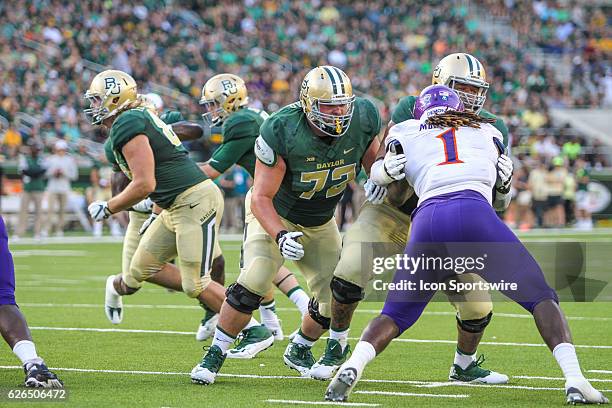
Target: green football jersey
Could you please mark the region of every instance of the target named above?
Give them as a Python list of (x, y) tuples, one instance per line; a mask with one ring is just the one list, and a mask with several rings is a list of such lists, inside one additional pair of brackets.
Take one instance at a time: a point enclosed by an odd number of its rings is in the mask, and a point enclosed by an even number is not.
[(255, 150), (258, 160), (269, 166), (274, 166), (279, 155), (285, 160), (286, 171), (280, 187), (273, 200), (274, 206), (279, 215), (293, 223), (309, 227), (321, 225), (329, 221), (333, 216), (336, 206), (349, 182), (354, 179), (361, 169), (361, 160), (371, 143), (378, 134), (381, 127), (380, 113), (371, 101), (361, 98), (356, 98), (352, 120), (346, 133), (338, 138), (327, 137), (323, 138), (314, 134), (299, 103), (295, 103), (282, 108), (263, 123), (255, 146)]
[[(416, 96), (408, 96), (401, 99), (394, 111), (391, 118), (394, 123), (399, 123), (410, 119), (414, 119), (413, 113), (414, 111), (414, 105), (417, 98)], [(498, 130), (499, 130), (503, 137), (503, 142), (506, 147), (508, 144), (508, 130), (503, 120), (495, 115), (484, 109), (480, 110), (479, 115), (484, 118), (489, 118), (496, 119), (496, 122), (492, 125)]]
[(207, 178), (194, 161), (189, 158), (187, 151), (171, 128), (156, 115), (144, 108), (136, 108), (121, 113), (114, 122), (111, 128), (109, 138), (113, 155), (120, 168), (128, 178), (132, 178), (131, 172), (121, 151), (124, 145), (137, 135), (142, 134), (148, 137), (155, 161), (155, 169), (156, 187), (150, 198), (158, 205), (163, 208), (170, 207), (178, 195), (190, 187), (202, 182)]
[(251, 177), (254, 177), (255, 164), (256, 158), (254, 152), (255, 141), (259, 135), (259, 130), (261, 125), (269, 116), (265, 111), (249, 108), (243, 108), (231, 114), (225, 121), (222, 128), (223, 142), (215, 151), (208, 163), (212, 167), (219, 172), (223, 173), (233, 165), (237, 164), (243, 167), (249, 173)]

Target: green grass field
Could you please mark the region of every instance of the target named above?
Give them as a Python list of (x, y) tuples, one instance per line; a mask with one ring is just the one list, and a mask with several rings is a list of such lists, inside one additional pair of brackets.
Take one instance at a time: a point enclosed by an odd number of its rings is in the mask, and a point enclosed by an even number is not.
[[(10, 245), (15, 257), (17, 281), (17, 300), (26, 316), (39, 352), (64, 381), (69, 394), (66, 405), (89, 407), (129, 406), (150, 407), (268, 407), (288, 405), (290, 401), (322, 402), (326, 383), (302, 378), (283, 365), (282, 356), (287, 340), (275, 345), (251, 361), (227, 360), (215, 384), (207, 387), (191, 384), (188, 374), (202, 356), (202, 347), (210, 342), (196, 343), (194, 334), (203, 312), (194, 302), (180, 293), (170, 293), (159, 287), (147, 285), (137, 294), (124, 300), (126, 307), (122, 325), (112, 327), (103, 312), (104, 284), (107, 275), (120, 271), (121, 244), (85, 244)], [(502, 386), (457, 385), (446, 382), (453, 356), (456, 333), (453, 308), (447, 303), (432, 303), (419, 322), (392, 345), (369, 366), (350, 401), (361, 406), (456, 406), (460, 404), (482, 407), (560, 406), (564, 404), (562, 375), (551, 354), (543, 345), (532, 320), (520, 307), (506, 302), (496, 304), (496, 314), (485, 334), (479, 352), (487, 356), (485, 366), (510, 375), (510, 384)], [(562, 307), (568, 316), (583, 369), (596, 387), (612, 393), (612, 304), (601, 303), (563, 303)], [(0, 358), (0, 388), (18, 386), (23, 380), (23, 373), (10, 349), (4, 345)], [(351, 345), (355, 343), (365, 325), (381, 308), (381, 303), (363, 303), (358, 310), (351, 331)], [(298, 326), (298, 313), (292, 303), (279, 293), (277, 305), (286, 335)], [(223, 242), (228, 283), (236, 279), (239, 242)], [(315, 359), (322, 353), (324, 342), (320, 341), (315, 347)], [(579, 239), (603, 239), (581, 235)], [(12, 406), (5, 401), (0, 401), (0, 406)], [(31, 403), (14, 403), (17, 408)]]

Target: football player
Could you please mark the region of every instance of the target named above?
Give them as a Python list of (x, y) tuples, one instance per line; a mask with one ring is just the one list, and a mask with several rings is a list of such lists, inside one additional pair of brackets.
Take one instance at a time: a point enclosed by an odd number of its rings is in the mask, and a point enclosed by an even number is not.
[(381, 128), (380, 113), (369, 100), (354, 97), (350, 80), (344, 72), (334, 66), (320, 66), (313, 69), (305, 76), (300, 89), (300, 101), (282, 108), (263, 123), (255, 145), (256, 161), (254, 184), (244, 243), (243, 266), (239, 278), (228, 290), (212, 345), (203, 359), (191, 372), (193, 383), (212, 384), (225, 359), (226, 351), (271, 287), (276, 273), (286, 260), (293, 260), (304, 276), (313, 296), (309, 304), (309, 313), (304, 316), (300, 330), (289, 344), (284, 355), (285, 364), (303, 374), (307, 374), (314, 361), (311, 349), (314, 340), (329, 329), (332, 275), (340, 255), (341, 239), (333, 214), (336, 206), (346, 186), (363, 167), (369, 169), (378, 148), (376, 137)]
[[(395, 156), (404, 156), (405, 160), (401, 172), (420, 198), (416, 209), (413, 213), (409, 242), (404, 253), (409, 258), (465, 255), (467, 246), (461, 247), (455, 243), (470, 243), (468, 251), (475, 248), (476, 253), (487, 253), (489, 266), (482, 267), (478, 273), (487, 282), (514, 282), (517, 289), (503, 288), (499, 291), (516, 302), (532, 314), (541, 336), (555, 357), (566, 379), (565, 389), (568, 403), (608, 403), (607, 399), (588, 382), (581, 372), (566, 319), (559, 307), (557, 294), (546, 282), (539, 266), (520, 241), (496, 214), (494, 209), (504, 208), (510, 200), (508, 185), (512, 175), (503, 171), (500, 162), (509, 160), (502, 142), (503, 135), (491, 125), (496, 119), (482, 117), (471, 111), (465, 111), (462, 101), (455, 91), (443, 85), (432, 85), (422, 91), (415, 104), (413, 120), (404, 121), (391, 128), (387, 140), (387, 146), (401, 146), (402, 155), (388, 148), (384, 157), (372, 166), (371, 178), (379, 187), (401, 179), (387, 169), (394, 167)], [(393, 282), (415, 282), (416, 290), (390, 291), (380, 316), (372, 320), (364, 332), (351, 357), (343, 364), (326, 391), (326, 400), (345, 401), (368, 363), (385, 349), (389, 343), (415, 323), (436, 291), (423, 289), (417, 280), (428, 283), (443, 282), (455, 277), (456, 271), (430, 265), (411, 270), (399, 267)], [(483, 243), (504, 243), (502, 252), (493, 245), (488, 246)]]
[[(225, 73), (213, 76), (205, 83), (199, 103), (204, 109), (203, 119), (205, 124), (212, 128), (221, 126), (224, 141), (214, 152), (212, 158), (200, 167), (210, 178), (215, 179), (236, 164), (241, 165), (253, 178), (256, 160), (254, 150), (255, 141), (259, 134), (259, 127), (269, 115), (264, 111), (248, 107), (248, 91), (243, 79), (233, 74)], [(273, 283), (296, 304), (302, 315), (307, 314), (309, 297), (300, 286), (295, 277), (287, 268), (281, 267)], [(275, 303), (272, 290), (264, 299), (259, 309), (262, 323), (271, 330), (276, 340), (283, 340), (283, 331), (275, 311)], [(242, 339), (236, 347), (228, 351), (228, 358), (249, 358), (253, 354), (251, 350), (253, 343), (259, 343), (264, 334), (258, 326), (243, 330)], [(208, 333), (212, 333), (216, 325), (217, 318), (208, 320), (202, 327), (206, 328)], [(245, 200), (245, 214), (250, 214), (250, 190)], [(248, 222), (248, 218), (245, 222), (245, 230)]]
[(217, 232), (223, 211), (221, 192), (188, 156), (187, 152), (170, 126), (163, 122), (137, 95), (135, 82), (131, 76), (119, 70), (107, 70), (95, 76), (85, 96), (91, 106), (84, 111), (92, 118), (92, 124), (108, 127), (112, 153), (121, 169), (131, 181), (123, 191), (107, 202), (93, 202), (88, 209), (94, 221), (100, 221), (116, 212), (126, 210), (150, 197), (153, 202), (164, 210), (146, 230), (131, 260), (130, 265), (121, 275), (109, 277), (107, 281), (106, 305), (111, 314), (116, 313), (112, 308), (121, 308), (121, 296), (133, 294), (142, 286), (142, 282), (159, 272), (172, 259), (177, 258), (182, 290), (189, 297), (196, 298), (212, 307), (219, 307), (224, 298), (224, 288), (216, 282), (211, 282), (210, 274)]
[[(158, 216), (161, 209), (154, 209), (152, 201), (148, 198), (129, 209), (129, 221), (123, 243), (122, 258), (122, 271), (128, 271), (133, 256), (145, 231)], [(270, 339), (272, 335), (256, 319), (252, 319), (244, 332), (251, 331), (247, 333), (242, 333), (244, 338), (249, 340), (245, 351), (250, 359), (270, 346)], [(179, 111), (167, 111), (159, 117), (166, 123), (170, 124), (180, 140), (195, 140), (201, 137), (203, 133), (201, 126), (184, 120)], [(147, 281), (175, 291), (182, 291), (181, 277), (179, 269), (173, 263), (166, 263), (160, 271), (152, 275)], [(115, 171), (111, 185), (113, 190), (113, 196), (119, 194), (129, 183), (129, 179), (123, 174), (119, 168), (112, 150), (111, 139), (107, 139), (104, 146), (107, 159), (113, 166)], [(121, 322), (123, 314), (123, 309), (121, 300), (116, 305), (116, 298), (113, 293), (112, 283), (116, 277), (112, 276), (108, 280), (105, 309), (107, 316), (112, 323), (117, 324)], [(218, 241), (215, 241), (215, 256), (211, 269), (211, 280), (223, 286), (225, 277), (224, 268), (225, 263)], [(209, 329), (210, 316), (216, 316), (222, 303), (218, 301), (210, 306), (201, 299), (200, 304), (206, 311), (205, 317), (200, 325), (196, 334), (196, 339), (201, 342), (209, 337), (202, 334)], [(266, 335), (253, 336), (257, 333), (265, 332)]]
[[(419, 198), (414, 194), (405, 200), (410, 191), (403, 191), (400, 183), (392, 183), (397, 198), (384, 200), (386, 192), (369, 179), (364, 187), (369, 201), (365, 202), (355, 223), (349, 228), (344, 237), (341, 258), (334, 273), (331, 328), (339, 333), (339, 344), (332, 339), (328, 340), (324, 354), (311, 369), (310, 375), (317, 379), (330, 379), (344, 361), (349, 349), (346, 340), (353, 313), (364, 294), (364, 290), (372, 274), (370, 263), (363, 260), (361, 250), (371, 244), (374, 257), (388, 257), (402, 252), (405, 248), (410, 222), (410, 215), (416, 207)], [(460, 293), (446, 293), (457, 312), (458, 344), (449, 376), (449, 380), (494, 384), (505, 383), (509, 380), (506, 375), (485, 369), (476, 358), (477, 347), (485, 329), (492, 317), (492, 304), (488, 295), (483, 292), (474, 293), (468, 291)], [(503, 121), (482, 108), (488, 87), (484, 68), (478, 60), (468, 53), (449, 54), (441, 60), (433, 72), (432, 83), (445, 85), (457, 90), (467, 110), (476, 113), (482, 117), (495, 119), (494, 126), (503, 134), (503, 142), (507, 145), (508, 131)], [(392, 121), (388, 124), (385, 135), (394, 124), (413, 118), (415, 96), (407, 96), (401, 100), (392, 115)], [(463, 274), (460, 279), (471, 282), (479, 280), (478, 274)], [(500, 163), (511, 173), (512, 161)], [(384, 154), (384, 144), (382, 144), (379, 154)], [(395, 165), (401, 170), (403, 162)]]
[(15, 279), (13, 259), (8, 246), (8, 236), (4, 220), (0, 215), (0, 334), (22, 363), (25, 374), (25, 387), (63, 388), (63, 382), (52, 372), (47, 367), (43, 359), (38, 355), (25, 318), (16, 303), (15, 296)]

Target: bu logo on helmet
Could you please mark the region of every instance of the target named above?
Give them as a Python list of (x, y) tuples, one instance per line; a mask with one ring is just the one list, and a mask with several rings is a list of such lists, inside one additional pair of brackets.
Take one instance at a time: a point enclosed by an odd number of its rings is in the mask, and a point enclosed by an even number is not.
[(121, 93), (120, 86), (120, 85), (116, 80), (114, 77), (108, 77), (103, 79), (105, 79), (105, 89), (107, 90), (111, 89), (111, 94), (116, 95)]
[(223, 87), (224, 91), (228, 91), (230, 95), (231, 94), (236, 94), (238, 91), (237, 87), (235, 83), (229, 80), (222, 80), (221, 83)]

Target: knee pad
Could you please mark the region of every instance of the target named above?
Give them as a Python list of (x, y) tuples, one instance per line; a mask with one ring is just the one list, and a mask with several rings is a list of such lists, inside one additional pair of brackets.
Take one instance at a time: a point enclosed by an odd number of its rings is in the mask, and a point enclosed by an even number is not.
[(226, 300), (229, 305), (240, 312), (248, 314), (252, 314), (253, 311), (258, 309), (264, 297), (251, 292), (243, 286), (236, 282), (229, 286), (226, 292)]
[(225, 280), (225, 260), (222, 254), (214, 259), (212, 264), (211, 271), (211, 279), (216, 282), (224, 286)]
[(461, 320), (458, 315), (456, 318), (458, 323), (461, 328), (465, 331), (472, 333), (479, 333), (483, 332), (491, 320), (493, 312), (490, 312), (488, 315), (480, 319), (466, 320)]
[(332, 292), (333, 298), (338, 302), (342, 304), (350, 304), (362, 301), (365, 295), (365, 291), (359, 286), (340, 278), (334, 276), (332, 280), (330, 285)]
[(311, 318), (315, 321), (322, 326), (323, 329), (328, 330), (330, 326), (331, 318), (325, 317), (319, 313), (319, 303), (314, 297), (310, 299), (308, 306), (308, 311)]

